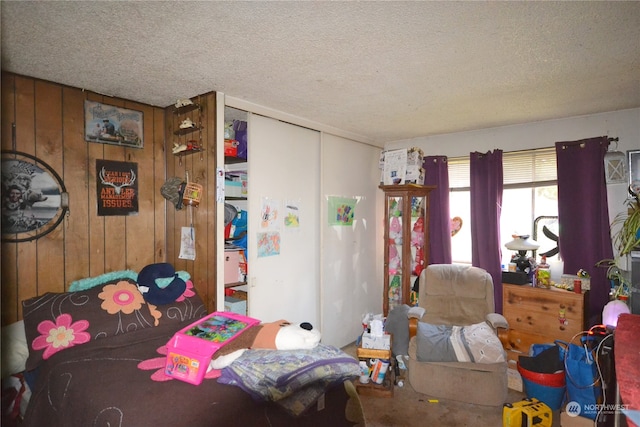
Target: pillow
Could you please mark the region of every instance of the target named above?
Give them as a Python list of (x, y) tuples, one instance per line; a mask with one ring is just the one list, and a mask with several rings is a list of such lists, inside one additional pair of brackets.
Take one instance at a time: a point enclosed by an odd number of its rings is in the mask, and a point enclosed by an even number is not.
[(13, 374), (19, 373), (25, 370), (25, 366), (29, 353), (24, 326), (24, 321), (22, 320), (3, 327), (2, 326), (1, 337), (2, 354), (1, 361), (1, 377), (6, 378)]
[(418, 361), (423, 362), (453, 362), (457, 361), (456, 355), (451, 340), (452, 327), (444, 325), (435, 325), (423, 322), (418, 322), (416, 337), (417, 352), (416, 355)]
[(137, 281), (138, 272), (130, 270), (109, 272), (95, 277), (85, 278), (71, 282), (68, 291), (71, 292), (86, 290), (94, 287), (114, 282), (116, 280), (126, 278)]
[(206, 312), (203, 302), (193, 289), (193, 284), (174, 303), (159, 307), (146, 303), (134, 280), (122, 278), (82, 291), (59, 293), (48, 293), (22, 302), (26, 337), (29, 348), (29, 356), (26, 363), (26, 370), (33, 370), (43, 361), (60, 351), (91, 341), (142, 329), (162, 326), (175, 327), (183, 321), (200, 317)]
[(418, 329), (416, 337), (417, 352), (415, 357), (422, 362), (462, 362), (485, 363), (497, 363), (506, 361), (505, 351), (500, 341), (489, 325), (485, 321), (473, 325), (463, 326), (434, 325), (418, 321)]

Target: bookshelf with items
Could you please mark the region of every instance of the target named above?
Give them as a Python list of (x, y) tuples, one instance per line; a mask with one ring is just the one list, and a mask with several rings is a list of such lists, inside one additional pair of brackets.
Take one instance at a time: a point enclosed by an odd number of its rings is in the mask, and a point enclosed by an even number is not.
[(173, 113), (175, 125), (173, 133), (173, 142), (172, 153), (180, 158), (180, 164), (182, 164), (182, 156), (203, 152), (204, 148), (202, 137), (202, 109), (199, 102), (194, 102), (189, 99), (179, 99), (176, 103), (173, 109)]
[[(248, 270), (247, 257), (247, 237), (248, 183), (247, 122), (247, 112), (229, 107), (225, 107), (224, 126), (224, 152), (225, 246), (224, 266), (225, 270), (225, 311), (229, 311), (244, 315), (247, 315), (248, 288), (247, 279)], [(235, 218), (231, 223), (227, 223), (227, 217)]]

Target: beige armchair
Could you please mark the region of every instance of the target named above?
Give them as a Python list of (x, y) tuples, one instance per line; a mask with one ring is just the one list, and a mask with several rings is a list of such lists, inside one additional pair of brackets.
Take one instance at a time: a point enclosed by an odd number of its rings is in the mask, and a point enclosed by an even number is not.
[[(495, 308), (492, 278), (484, 269), (468, 266), (444, 264), (440, 265), (429, 265), (420, 275), (418, 303), (425, 310), (423, 315), (419, 309), (417, 316), (423, 316), (419, 319), (409, 313), (410, 340), (409, 345), (408, 376), (411, 386), (417, 391), (433, 397), (489, 406), (499, 406), (505, 403), (508, 391), (506, 355), (503, 361), (479, 363), (472, 361), (425, 362), (417, 360), (418, 345), (422, 356), (425, 346), (424, 341), (416, 342), (423, 336), (418, 330), (418, 321), (434, 325), (464, 326), (479, 324), (487, 330), (491, 340), (493, 340), (492, 332), (497, 332), (498, 328), (508, 329), (507, 321), (499, 314), (494, 313)], [(494, 347), (492, 351), (505, 353), (503, 349)], [(482, 322), (487, 322), (493, 331), (485, 326)], [(422, 324), (420, 331), (426, 326)]]

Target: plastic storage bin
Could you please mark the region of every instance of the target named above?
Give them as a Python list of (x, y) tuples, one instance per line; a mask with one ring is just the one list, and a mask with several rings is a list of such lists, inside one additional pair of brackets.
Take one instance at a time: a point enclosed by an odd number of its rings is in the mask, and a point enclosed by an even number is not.
[(189, 325), (176, 333), (167, 344), (167, 355), (165, 369), (166, 375), (190, 383), (197, 385), (201, 383), (213, 355), (217, 350), (235, 339), (249, 328), (261, 322), (259, 320), (233, 313), (225, 312), (215, 312)]

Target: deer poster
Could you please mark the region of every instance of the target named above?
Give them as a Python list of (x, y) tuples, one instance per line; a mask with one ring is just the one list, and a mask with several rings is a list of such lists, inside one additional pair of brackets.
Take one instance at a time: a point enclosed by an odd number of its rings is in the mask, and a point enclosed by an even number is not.
[(137, 163), (96, 159), (96, 166), (97, 200), (98, 203), (97, 210), (99, 216), (123, 216), (134, 215), (138, 213), (138, 195), (137, 172)]

